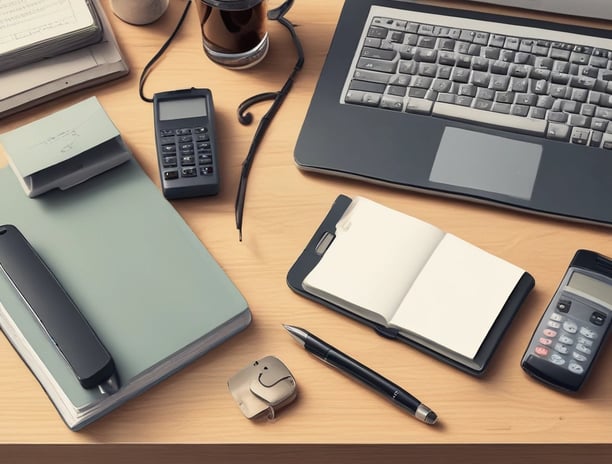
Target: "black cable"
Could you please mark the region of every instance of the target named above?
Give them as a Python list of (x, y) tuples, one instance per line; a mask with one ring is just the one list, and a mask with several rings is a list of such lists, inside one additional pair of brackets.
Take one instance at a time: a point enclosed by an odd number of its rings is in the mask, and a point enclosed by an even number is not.
[(238, 106), (238, 119), (243, 124), (250, 124), (252, 120), (252, 115), (248, 110), (252, 105), (264, 101), (273, 100), (272, 104), (260, 121), (256, 130), (249, 150), (243, 163), (235, 205), (236, 226), (239, 233), (239, 240), (242, 241), (242, 229), (245, 200), (248, 176), (258, 148), (274, 116), (280, 107), (291, 88), (297, 74), (303, 66), (304, 60), (304, 54), (302, 46), (293, 24), (288, 20), (284, 16), (293, 4), (293, 0), (288, 0), (279, 7), (268, 12), (268, 19), (275, 20), (284, 26), (289, 32), (295, 47), (298, 58), (294, 67), (283, 87), (278, 92), (266, 92), (249, 98)]
[(158, 51), (144, 67), (139, 80), (139, 94), (142, 100), (151, 103), (154, 101), (144, 95), (144, 84), (152, 67), (155, 63), (164, 53), (180, 29), (185, 19), (191, 5), (191, 0), (187, 0), (184, 10), (173, 32)]

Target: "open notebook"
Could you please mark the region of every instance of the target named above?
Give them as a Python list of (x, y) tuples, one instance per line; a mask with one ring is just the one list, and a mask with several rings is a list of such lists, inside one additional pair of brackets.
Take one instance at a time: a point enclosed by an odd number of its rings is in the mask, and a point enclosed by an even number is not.
[(482, 371), (500, 337), (520, 303), (533, 285), (533, 278), (522, 269), (428, 223), (361, 197), (351, 200), (346, 197), (339, 197), (344, 208), (318, 230), (304, 253), (296, 263), (299, 282), (294, 281), (296, 274), (290, 273), (289, 284), (298, 289), (377, 327), (385, 335), (411, 341), (426, 349), (474, 371)]

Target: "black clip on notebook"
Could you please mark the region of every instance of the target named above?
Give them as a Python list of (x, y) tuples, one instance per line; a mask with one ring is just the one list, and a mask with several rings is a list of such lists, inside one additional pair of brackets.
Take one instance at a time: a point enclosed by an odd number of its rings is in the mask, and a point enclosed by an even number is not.
[[(367, 200), (360, 199), (370, 205), (370, 211), (385, 210), (384, 214), (401, 215), (400, 221), (413, 221), (428, 234), (432, 231), (441, 235), (440, 243), (444, 242), (449, 235), (449, 245), (434, 245), (432, 255), (425, 261), (427, 265), (419, 272), (422, 276), (426, 267), (430, 267), (436, 259), (443, 265), (434, 270), (434, 280), (445, 278), (443, 269), (456, 267), (461, 270), (459, 279), (477, 278), (482, 275), (484, 279), (491, 278), (486, 276), (493, 268), (500, 281), (506, 281), (500, 295), (495, 296), (502, 302), (491, 310), (487, 309), (487, 300), (481, 303), (489, 313), (490, 320), (477, 330), (481, 340), (476, 340), (472, 354), (466, 355), (469, 349), (462, 353), (449, 348), (445, 343), (441, 344), (407, 330), (402, 331), (396, 326), (371, 320), (379, 316), (366, 310), (360, 314), (355, 308), (342, 302), (331, 302), (325, 290), (313, 293), (312, 286), (305, 285), (305, 281), (321, 261), (344, 227), (339, 224), (353, 203), (353, 199), (340, 194), (325, 218), (302, 253), (288, 272), (287, 282), (290, 288), (297, 293), (372, 328), (381, 336), (403, 342), (442, 361), (473, 375), (481, 375), (485, 371), (492, 356), (522, 303), (535, 284), (533, 277), (528, 273), (515, 266), (480, 249), (450, 234), (446, 234), (433, 226), (399, 212), (383, 207)], [(336, 256), (336, 264), (350, 274), (361, 274), (356, 277), (363, 277), (365, 282), (376, 273), (384, 273), (385, 268), (367, 265), (362, 255), (370, 252), (364, 249), (369, 248), (377, 241), (373, 238), (356, 249), (354, 255), (358, 257), (353, 260), (349, 254), (347, 259), (339, 262)], [(472, 302), (460, 302), (448, 314), (454, 318), (453, 312), (462, 312), (468, 324), (472, 325), (473, 318), (483, 319), (474, 309)], [(474, 261), (483, 265), (472, 265), (472, 261), (458, 263), (452, 258), (453, 248), (457, 248), (460, 253), (469, 253), (470, 258), (474, 257)], [(421, 316), (425, 317), (424, 311), (434, 312), (433, 308), (425, 309), (420, 305), (412, 305), (412, 316), (418, 326)], [(474, 285), (468, 285), (468, 292), (488, 292), (480, 287), (480, 280)], [(336, 279), (328, 270), (328, 274), (322, 277), (322, 287), (326, 286), (328, 281)], [(348, 281), (343, 284), (345, 288), (354, 288), (360, 284)], [(437, 316), (430, 318), (443, 323), (444, 317)], [(371, 268), (363, 272), (352, 270), (359, 267)], [(422, 249), (419, 242), (417, 247), (409, 243), (407, 249), (414, 248)], [(377, 237), (379, 242), (388, 241), (389, 237)], [(389, 234), (393, 237), (402, 237), (402, 232)], [(356, 227), (357, 217), (350, 225), (350, 227)], [(450, 332), (458, 329), (446, 327), (445, 329)], [(463, 277), (470, 272), (474, 274), (470, 277)], [(410, 292), (417, 286), (413, 283)], [(444, 291), (433, 292), (441, 295)], [(378, 223), (377, 228), (385, 227)], [(396, 271), (394, 275), (403, 275)], [(388, 246), (382, 246), (388, 250)], [(438, 258), (432, 258), (437, 254)], [(427, 299), (427, 289), (425, 293)]]

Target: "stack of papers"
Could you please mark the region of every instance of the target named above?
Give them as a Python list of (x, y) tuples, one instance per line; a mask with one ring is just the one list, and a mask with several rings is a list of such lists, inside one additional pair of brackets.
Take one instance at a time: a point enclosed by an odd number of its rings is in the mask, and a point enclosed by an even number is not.
[(54, 3), (58, 6), (64, 3), (75, 5), (79, 3), (91, 6), (92, 16), (98, 19), (101, 25), (102, 38), (99, 42), (48, 58), (7, 70), (0, 66), (0, 117), (4, 117), (69, 93), (123, 76), (130, 71), (122, 55), (110, 25), (98, 0), (1, 0), (0, 4), (0, 46), (6, 46), (3, 42), (2, 33), (13, 27), (5, 22), (1, 15), (11, 4), (14, 9), (21, 5)]
[(103, 31), (97, 12), (89, 0), (21, 0), (0, 2), (0, 67), (3, 71), (64, 53), (102, 41)]

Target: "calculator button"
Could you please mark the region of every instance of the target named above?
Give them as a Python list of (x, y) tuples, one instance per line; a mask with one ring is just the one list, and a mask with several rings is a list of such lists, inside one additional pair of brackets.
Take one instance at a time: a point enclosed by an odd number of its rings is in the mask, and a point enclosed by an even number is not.
[(552, 363), (560, 366), (565, 364), (565, 358), (560, 355), (556, 353), (554, 353), (550, 356), (550, 360)]
[(575, 351), (573, 352), (572, 353), (572, 357), (576, 360), (580, 362), (585, 362), (587, 359), (588, 358), (584, 355)]
[(590, 355), (592, 352), (591, 348), (588, 347), (583, 344), (579, 343), (576, 346), (576, 350), (587, 355)]
[(207, 134), (200, 134), (196, 136), (196, 141), (199, 142), (209, 141), (209, 135)]
[(168, 145), (163, 145), (162, 148), (162, 152), (166, 154), (167, 153), (176, 153), (176, 145), (174, 144), (170, 144)]
[(539, 343), (543, 345), (547, 346), (552, 344), (552, 340), (548, 338), (542, 337), (539, 339)]
[(195, 168), (183, 168), (182, 171), (182, 176), (185, 177), (193, 177), (197, 176), (197, 172)]
[(585, 338), (583, 337), (579, 337), (578, 339), (578, 343), (582, 344), (585, 346), (590, 347), (593, 345), (593, 341)]
[(554, 329), (559, 329), (561, 326), (562, 325), (558, 322), (549, 320), (547, 323), (548, 327), (550, 327)]
[(209, 142), (198, 142), (196, 146), (197, 146), (198, 153), (199, 152), (201, 152), (205, 150), (210, 150), (211, 148), (211, 146)]
[(541, 346), (536, 346), (534, 351), (535, 351), (536, 354), (543, 357), (548, 355), (549, 351), (549, 349), (545, 347)]
[(161, 137), (160, 142), (162, 145), (173, 144), (174, 142), (174, 136), (164, 136), (166, 137)]
[(594, 331), (586, 327), (581, 327), (579, 333), (585, 337), (592, 340), (597, 338), (597, 333)]
[(561, 343), (557, 343), (554, 347), (555, 351), (556, 351), (562, 354), (566, 354), (570, 351), (569, 350), (568, 346)]
[(551, 320), (557, 321), (561, 321), (563, 320), (563, 316), (557, 313), (553, 313), (550, 317)]
[(559, 338), (559, 342), (567, 345), (571, 345), (574, 343), (574, 339), (564, 334), (562, 334)]
[(173, 136), (175, 133), (176, 132), (172, 129), (162, 129), (164, 130), (160, 130), (160, 134), (162, 137)]
[(170, 180), (177, 179), (178, 177), (178, 171), (174, 170), (170, 171), (165, 171), (164, 174), (164, 179), (166, 180)]
[(209, 131), (208, 130), (206, 127), (198, 127), (194, 128), (194, 133), (199, 134), (205, 133)]
[(212, 175), (214, 171), (212, 166), (208, 166), (200, 168), (200, 174), (203, 175)]
[(571, 305), (571, 301), (569, 300), (559, 300), (556, 307), (559, 311), (566, 313), (569, 311)]
[(594, 311), (591, 315), (590, 318), (590, 322), (594, 324), (595, 325), (601, 326), (605, 323), (606, 315), (598, 311)]
[(578, 325), (571, 321), (565, 321), (563, 324), (563, 329), (567, 332), (571, 334), (573, 334), (577, 332), (578, 330)]
[(569, 361), (571, 362), (568, 365), (568, 370), (571, 372), (575, 374), (579, 374), (579, 375), (584, 373), (584, 367), (577, 363), (573, 361)]
[(553, 338), (554, 337), (557, 335), (557, 331), (550, 329), (545, 329), (544, 328), (543, 333), (545, 336)]
[(192, 133), (192, 129), (190, 128), (182, 128), (176, 130), (176, 135), (180, 136), (183, 135), (188, 135)]
[(178, 140), (179, 143), (183, 143), (190, 142), (192, 141), (192, 137), (189, 135), (183, 135), (185, 136), (180, 136)]

